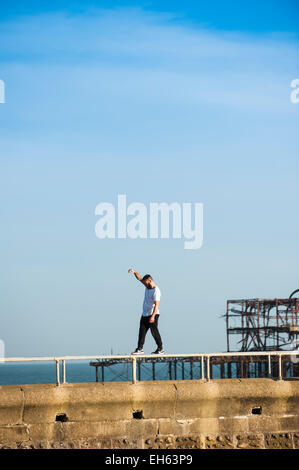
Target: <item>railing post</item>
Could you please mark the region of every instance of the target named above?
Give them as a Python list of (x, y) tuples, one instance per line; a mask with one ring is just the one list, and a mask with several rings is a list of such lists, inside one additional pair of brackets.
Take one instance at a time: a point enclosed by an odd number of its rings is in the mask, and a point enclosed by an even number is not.
[(201, 359), (201, 379), (204, 380), (204, 357), (202, 354)]
[(136, 384), (136, 357), (133, 357), (132, 360), (132, 383), (135, 384)]
[(282, 365), (281, 354), (279, 354), (279, 380), (282, 380)]
[(210, 357), (208, 354), (207, 359), (207, 381), (210, 381)]
[(272, 374), (271, 367), (271, 356), (269, 353), (268, 358), (268, 375), (270, 378)]
[(56, 359), (56, 385), (59, 386), (60, 384), (60, 375), (59, 360)]
[(66, 373), (65, 360), (62, 360), (62, 382), (63, 384), (66, 383)]

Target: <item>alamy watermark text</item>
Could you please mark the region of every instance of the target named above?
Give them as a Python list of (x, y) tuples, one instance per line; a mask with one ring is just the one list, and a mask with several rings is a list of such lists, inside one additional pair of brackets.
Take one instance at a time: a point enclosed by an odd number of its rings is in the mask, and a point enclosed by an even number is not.
[(171, 238), (171, 225), (172, 227), (172, 239), (185, 239), (184, 244), (184, 249), (198, 249), (202, 246), (203, 240), (203, 203), (182, 203), (174, 202), (170, 204), (163, 202), (150, 202), (148, 208), (142, 202), (133, 202), (127, 206), (126, 194), (119, 194), (117, 200), (117, 206), (109, 202), (101, 202), (96, 206), (95, 213), (99, 218), (95, 226), (95, 234), (100, 239), (110, 238), (112, 239), (116, 238), (123, 239), (127, 238), (136, 239), (138, 238), (145, 239), (149, 238), (154, 239), (167, 239)]

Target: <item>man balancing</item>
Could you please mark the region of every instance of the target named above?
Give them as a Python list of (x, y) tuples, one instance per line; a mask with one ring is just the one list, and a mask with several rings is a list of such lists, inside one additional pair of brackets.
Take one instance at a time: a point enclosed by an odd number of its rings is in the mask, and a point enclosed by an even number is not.
[(159, 287), (155, 284), (151, 275), (147, 274), (142, 277), (133, 269), (129, 269), (128, 272), (135, 275), (138, 280), (146, 286), (143, 306), (143, 310), (140, 322), (139, 331), (138, 346), (135, 351), (130, 354), (134, 355), (143, 354), (143, 347), (148, 329), (150, 328), (153, 337), (157, 345), (157, 349), (151, 353), (154, 354), (164, 354), (165, 352), (162, 347), (162, 342), (160, 334), (158, 330), (159, 309), (159, 305), (161, 294)]

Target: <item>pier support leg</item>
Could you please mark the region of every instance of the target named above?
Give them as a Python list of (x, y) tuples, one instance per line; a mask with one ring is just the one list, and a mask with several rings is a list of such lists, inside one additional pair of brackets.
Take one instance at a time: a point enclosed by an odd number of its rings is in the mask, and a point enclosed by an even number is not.
[(169, 361), (169, 380), (172, 380), (172, 363), (173, 362)]

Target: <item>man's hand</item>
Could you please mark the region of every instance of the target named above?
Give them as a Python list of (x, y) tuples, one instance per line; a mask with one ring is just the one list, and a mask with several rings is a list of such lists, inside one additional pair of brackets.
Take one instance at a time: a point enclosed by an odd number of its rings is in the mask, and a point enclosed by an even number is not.
[(149, 323), (154, 323), (156, 314), (157, 314), (159, 303), (161, 301), (156, 300), (155, 302), (154, 300), (154, 309), (151, 316), (149, 320)]
[(128, 273), (133, 274), (135, 275), (136, 279), (142, 282), (142, 278), (135, 270), (131, 268), (131, 269), (128, 270)]

